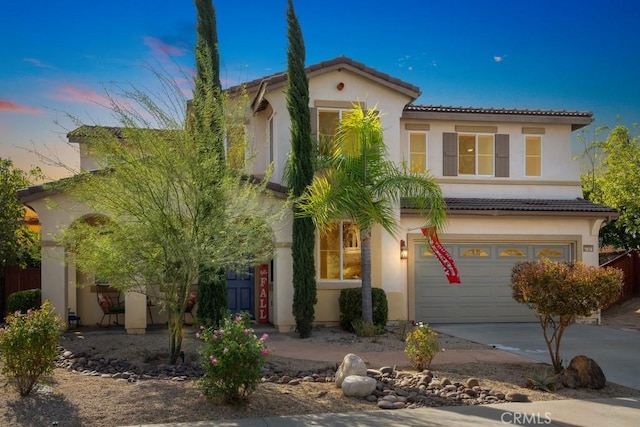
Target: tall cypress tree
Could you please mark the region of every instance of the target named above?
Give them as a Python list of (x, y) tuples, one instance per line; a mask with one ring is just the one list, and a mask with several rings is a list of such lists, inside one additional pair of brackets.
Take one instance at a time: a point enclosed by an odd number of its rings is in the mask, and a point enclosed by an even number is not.
[[(300, 197), (312, 181), (314, 173), (314, 165), (313, 158), (314, 152), (311, 136), (311, 122), (309, 104), (309, 87), (304, 65), (305, 59), (305, 50), (302, 32), (296, 17), (292, 0), (288, 0), (287, 18), (288, 28), (288, 75), (287, 106), (291, 121), (291, 172), (289, 181), (294, 197)], [(294, 214), (292, 239), (293, 273), (294, 294), (293, 299), (293, 312), (300, 337), (305, 338), (311, 335), (316, 299), (315, 265), (314, 261), (315, 229), (312, 218), (297, 218)]]
[[(210, 162), (214, 164), (214, 174), (211, 178), (212, 186), (218, 180), (224, 176), (226, 169), (226, 160), (224, 138), (225, 133), (224, 124), (223, 97), (219, 74), (219, 57), (215, 11), (211, 0), (195, 0), (197, 15), (197, 39), (195, 48), (196, 70), (193, 105), (193, 116), (188, 118), (188, 122), (193, 119), (192, 129), (205, 143), (201, 146), (202, 162)], [(198, 320), (205, 325), (218, 325), (220, 320), (227, 310), (226, 273), (224, 268), (206, 266), (202, 266), (199, 277), (197, 297), (198, 307)], [(219, 214), (214, 211), (212, 206), (205, 206), (202, 215), (208, 215)]]

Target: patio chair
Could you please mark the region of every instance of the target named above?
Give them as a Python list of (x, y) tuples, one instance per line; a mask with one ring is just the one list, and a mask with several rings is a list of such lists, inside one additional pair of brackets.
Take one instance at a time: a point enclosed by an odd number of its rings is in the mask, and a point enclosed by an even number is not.
[(103, 326), (104, 318), (108, 318), (108, 326), (112, 325), (111, 317), (115, 315), (116, 321), (112, 323), (119, 327), (119, 315), (125, 313), (125, 306), (124, 302), (120, 300), (121, 295), (120, 292), (111, 288), (105, 287), (105, 289), (99, 289), (96, 293), (97, 301), (103, 312), (103, 316), (98, 326)]

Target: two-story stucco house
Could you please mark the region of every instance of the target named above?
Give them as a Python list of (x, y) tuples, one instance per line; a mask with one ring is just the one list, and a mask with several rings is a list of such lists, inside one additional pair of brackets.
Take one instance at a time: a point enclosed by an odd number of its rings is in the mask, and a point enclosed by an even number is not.
[[(511, 269), (516, 261), (543, 258), (580, 261), (592, 265), (598, 265), (598, 232), (603, 222), (616, 216), (615, 210), (583, 200), (578, 165), (571, 157), (572, 132), (592, 122), (591, 112), (517, 109), (449, 107), (413, 104), (421, 89), (342, 56), (308, 67), (312, 132), (319, 139), (332, 136), (342, 115), (356, 103), (379, 110), (390, 160), (407, 163), (413, 170), (427, 170), (439, 180), (448, 205), (448, 224), (438, 237), (456, 263), (462, 283), (450, 285), (420, 230), (423, 221), (407, 202), (396, 207), (403, 234), (394, 237), (376, 227), (372, 243), (372, 284), (385, 290), (389, 301), (389, 321), (406, 319), (434, 323), (463, 322), (506, 322), (535, 321), (534, 313), (512, 300), (509, 285)], [(245, 155), (252, 158), (253, 174), (260, 176), (273, 163), (272, 190), (285, 193), (282, 177), (288, 152), (290, 120), (286, 105), (286, 73), (279, 73), (246, 83), (245, 88), (251, 100), (245, 127), (248, 144)], [(58, 311), (71, 309), (90, 322), (102, 315), (88, 288), (75, 289), (74, 283), (90, 279), (78, 277), (73, 264), (61, 262), (64, 249), (47, 237), (58, 228), (91, 213), (77, 209), (46, 210), (46, 198), (54, 198), (59, 205), (71, 206), (76, 203), (63, 194), (49, 194), (36, 187), (22, 191), (23, 201), (39, 213), (43, 235), (43, 296), (51, 300)], [(230, 281), (230, 309), (243, 309), (287, 332), (296, 326), (291, 311), (293, 296), (291, 242), (291, 218), (276, 233), (276, 255), (272, 262), (260, 269), (269, 282), (268, 295), (259, 291), (258, 268), (239, 285)], [(338, 298), (341, 289), (360, 286), (360, 247), (357, 229), (345, 221), (325, 234), (317, 236), (316, 264), (317, 290), (316, 322), (330, 324), (339, 321)], [(144, 332), (148, 319), (145, 298), (134, 294), (126, 296), (125, 326), (130, 333)], [(81, 153), (86, 153), (83, 140), (72, 132), (69, 140), (80, 143)], [(401, 258), (400, 240), (406, 242), (407, 258)], [(82, 162), (88, 166), (92, 159), (83, 157)]]

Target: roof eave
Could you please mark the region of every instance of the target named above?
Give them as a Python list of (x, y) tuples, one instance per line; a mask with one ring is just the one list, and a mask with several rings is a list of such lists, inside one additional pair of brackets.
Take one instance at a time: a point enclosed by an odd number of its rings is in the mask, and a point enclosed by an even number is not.
[(405, 110), (402, 115), (402, 119), (440, 120), (447, 121), (491, 122), (528, 123), (553, 124), (570, 124), (573, 132), (587, 125), (591, 124), (594, 120), (592, 116), (558, 116), (554, 115), (512, 114), (480, 113), (450, 112), (418, 111), (407, 111)]
[[(544, 216), (567, 217), (580, 217), (597, 219), (612, 220), (618, 218), (618, 213), (614, 211), (610, 212), (567, 211), (524, 210), (510, 210), (488, 209), (458, 209), (454, 210), (447, 210), (447, 216), (473, 216), (496, 217), (500, 216), (537, 217)], [(400, 214), (409, 215), (424, 215), (420, 210), (411, 208), (402, 208)]]

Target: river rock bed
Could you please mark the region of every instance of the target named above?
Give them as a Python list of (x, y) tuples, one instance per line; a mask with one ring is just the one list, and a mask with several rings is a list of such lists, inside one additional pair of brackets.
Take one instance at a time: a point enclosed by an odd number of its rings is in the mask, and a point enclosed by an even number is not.
[[(372, 394), (364, 398), (382, 409), (395, 409), (460, 405), (474, 405), (498, 403), (509, 401), (526, 401), (528, 396), (517, 393), (507, 393), (483, 387), (477, 379), (469, 378), (465, 383), (453, 382), (446, 378), (438, 378), (435, 372), (428, 370), (417, 372), (398, 371), (392, 367), (386, 366), (379, 369), (369, 369), (366, 374), (376, 380), (376, 387)], [(189, 360), (173, 365), (157, 363), (132, 364), (125, 360), (114, 358), (95, 357), (83, 352), (74, 353), (63, 348), (56, 360), (56, 366), (81, 375), (88, 375), (121, 381), (134, 382), (147, 379), (163, 379), (175, 381), (182, 381), (199, 378), (204, 374), (197, 360)], [(334, 388), (336, 369), (325, 369), (293, 372), (268, 361), (263, 369), (261, 381), (275, 383), (295, 387), (304, 382), (326, 383)]]

